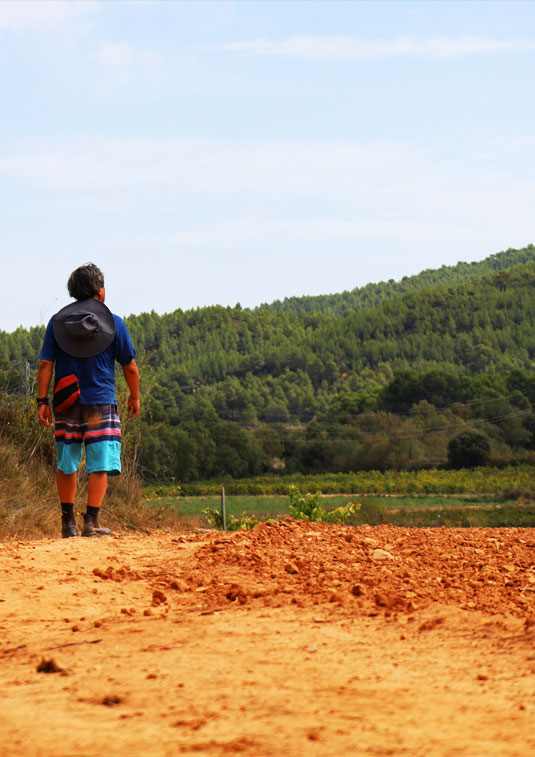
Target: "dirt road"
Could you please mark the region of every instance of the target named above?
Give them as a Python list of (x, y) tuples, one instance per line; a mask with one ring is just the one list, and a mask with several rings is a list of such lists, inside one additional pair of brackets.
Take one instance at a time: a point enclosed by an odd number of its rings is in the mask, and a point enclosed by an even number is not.
[(188, 536), (161, 534), (0, 544), (0, 753), (4, 755), (74, 756), (123, 755), (425, 755), (522, 756), (535, 754), (535, 532), (528, 529), (404, 529), (387, 526), (348, 528), (288, 521), (273, 525), (264, 524), (247, 533)]

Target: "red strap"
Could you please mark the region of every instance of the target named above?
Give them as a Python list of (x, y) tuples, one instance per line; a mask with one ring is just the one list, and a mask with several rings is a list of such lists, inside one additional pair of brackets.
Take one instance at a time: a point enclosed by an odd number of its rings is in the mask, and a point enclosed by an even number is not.
[(54, 393), (59, 391), (78, 382), (78, 378), (75, 374), (71, 374), (62, 378), (55, 384), (54, 389)]
[(78, 399), (80, 395), (80, 390), (72, 394), (62, 403), (55, 408), (55, 413), (60, 413), (72, 406)]

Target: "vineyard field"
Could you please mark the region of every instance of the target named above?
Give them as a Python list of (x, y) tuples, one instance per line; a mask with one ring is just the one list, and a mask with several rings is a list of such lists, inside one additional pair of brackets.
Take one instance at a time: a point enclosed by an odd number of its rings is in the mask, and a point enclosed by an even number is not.
[(227, 495), (234, 496), (259, 495), (287, 495), (290, 486), (297, 486), (301, 491), (318, 492), (323, 494), (372, 495), (499, 495), (504, 494), (505, 498), (515, 499), (519, 496), (535, 499), (535, 468), (527, 464), (500, 468), (490, 467), (457, 470), (435, 469), (412, 471), (361, 471), (350, 473), (312, 475), (262, 476), (237, 480), (229, 479), (154, 485), (145, 487), (145, 497), (164, 496), (182, 496), (186, 497), (217, 496), (224, 485)]

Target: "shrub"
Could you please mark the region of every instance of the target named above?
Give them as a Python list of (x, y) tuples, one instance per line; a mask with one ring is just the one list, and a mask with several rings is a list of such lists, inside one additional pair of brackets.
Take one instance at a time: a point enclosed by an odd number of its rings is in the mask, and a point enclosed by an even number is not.
[[(237, 519), (237, 517), (227, 513), (226, 518), (226, 531), (250, 530), (260, 522), (244, 510)], [(223, 518), (220, 510), (215, 508), (205, 508), (202, 512), (210, 525), (219, 530), (223, 530)]]
[(290, 486), (288, 491), (290, 503), (289, 506), (290, 515), (294, 518), (300, 520), (307, 520), (315, 522), (334, 523), (344, 523), (361, 508), (359, 503), (349, 503), (348, 505), (338, 507), (328, 512), (321, 506), (319, 501), (320, 493), (316, 492), (315, 494), (307, 493), (302, 494), (297, 486)]
[(471, 429), (462, 432), (451, 439), (448, 445), (448, 462), (451, 468), (470, 468), (484, 465), (488, 459), (490, 451), (490, 443), (488, 438), (484, 433)]

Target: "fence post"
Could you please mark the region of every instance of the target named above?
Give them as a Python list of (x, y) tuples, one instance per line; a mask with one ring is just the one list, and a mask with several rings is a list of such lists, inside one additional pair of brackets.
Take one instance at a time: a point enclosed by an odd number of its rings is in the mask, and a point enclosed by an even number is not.
[(222, 486), (221, 489), (221, 510), (222, 530), (227, 531), (226, 514), (225, 489)]

